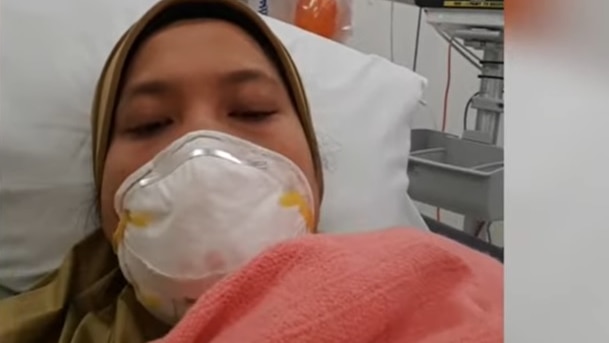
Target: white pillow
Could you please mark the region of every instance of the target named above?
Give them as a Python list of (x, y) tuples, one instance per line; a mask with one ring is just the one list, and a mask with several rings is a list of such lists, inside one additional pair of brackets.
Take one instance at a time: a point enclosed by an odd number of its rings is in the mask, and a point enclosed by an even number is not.
[[(71, 246), (97, 228), (94, 207), (94, 190), (91, 167), (90, 110), (95, 83), (106, 57), (121, 34), (153, 4), (156, 0), (40, 0), (36, 1), (4, 0), (0, 3), (0, 294), (24, 291), (45, 274), (57, 267)], [(271, 19), (266, 20), (287, 46), (301, 72), (309, 98), (324, 158), (326, 187), (320, 228), (322, 232), (339, 232), (381, 228), (396, 225), (425, 227), (415, 207), (407, 195), (408, 179), (406, 174), (410, 139), (409, 123), (426, 83), (422, 77), (378, 57), (369, 56)]]
[(408, 187), (407, 165), (410, 148), (410, 121), (416, 111), (427, 81), (413, 72), (377, 56), (364, 54), (335, 42), (320, 38), (310, 33), (279, 21), (267, 18), (267, 22), (289, 50), (302, 77), (310, 104), (324, 162), (325, 191), (319, 229), (323, 232), (338, 232), (367, 230), (399, 225), (426, 227), (406, 191)]

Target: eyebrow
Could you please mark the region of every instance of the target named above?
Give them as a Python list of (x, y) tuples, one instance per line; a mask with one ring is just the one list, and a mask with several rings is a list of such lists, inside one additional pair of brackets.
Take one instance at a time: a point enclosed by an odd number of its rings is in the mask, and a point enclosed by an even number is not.
[(277, 79), (273, 77), (267, 73), (261, 70), (255, 69), (241, 69), (226, 74), (221, 77), (221, 82), (231, 85), (237, 85), (245, 83), (256, 82), (263, 82), (275, 85), (278, 83)]
[[(220, 76), (220, 83), (224, 85), (229, 85), (233, 86), (250, 83), (259, 82), (265, 83), (275, 87), (280, 85), (276, 78), (261, 70), (255, 69), (240, 69), (226, 73)], [(170, 92), (171, 90), (171, 82), (163, 79), (152, 79), (134, 83), (126, 87), (124, 98), (127, 101), (137, 97), (144, 96), (152, 97), (157, 96), (161, 96)]]

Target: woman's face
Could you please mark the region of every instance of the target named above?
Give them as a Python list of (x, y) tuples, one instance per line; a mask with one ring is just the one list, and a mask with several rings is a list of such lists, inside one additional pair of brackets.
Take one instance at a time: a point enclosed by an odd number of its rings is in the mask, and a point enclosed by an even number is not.
[(110, 238), (119, 222), (112, 203), (117, 189), (126, 178), (175, 140), (189, 132), (199, 130), (216, 130), (242, 138), (279, 153), (293, 161), (305, 174), (313, 190), (317, 209), (319, 202), (319, 197), (312, 159), (306, 138), (288, 93), (277, 70), (253, 38), (235, 25), (220, 20), (203, 20), (178, 23), (156, 33), (144, 43), (134, 57), (127, 73), (115, 116), (113, 131), (104, 169), (101, 193), (102, 228)]

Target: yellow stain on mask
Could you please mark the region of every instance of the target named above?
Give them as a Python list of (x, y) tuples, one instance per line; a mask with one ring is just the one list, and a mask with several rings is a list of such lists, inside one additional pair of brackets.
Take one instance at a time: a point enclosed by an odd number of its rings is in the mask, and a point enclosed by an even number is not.
[(161, 299), (157, 296), (150, 293), (148, 293), (144, 291), (140, 288), (136, 286), (134, 286), (136, 296), (140, 303), (148, 309), (151, 310), (155, 310), (160, 308), (162, 303)]
[(119, 244), (123, 241), (126, 229), (128, 225), (140, 229), (145, 229), (149, 225), (152, 220), (152, 215), (142, 212), (132, 212), (127, 210), (120, 215), (119, 222), (115, 231), (114, 232), (112, 240), (113, 246), (115, 250), (117, 249)]
[(312, 233), (314, 230), (314, 222), (313, 213), (310, 208), (304, 197), (300, 193), (293, 191), (287, 192), (281, 197), (279, 202), (281, 206), (286, 208), (293, 207), (297, 207), (299, 212), (304, 220), (308, 230)]

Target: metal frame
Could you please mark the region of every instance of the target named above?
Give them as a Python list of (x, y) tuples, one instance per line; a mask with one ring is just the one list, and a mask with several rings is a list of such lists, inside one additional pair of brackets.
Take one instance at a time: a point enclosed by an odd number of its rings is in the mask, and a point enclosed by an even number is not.
[(463, 231), (455, 229), (447, 225), (425, 216), (422, 216), (425, 222), (433, 233), (446, 237), (470, 248), (491, 256), (497, 260), (503, 263), (504, 259), (504, 248), (495, 246), (463, 232)]
[[(479, 93), (472, 99), (472, 108), (477, 110), (474, 130), (463, 132), (463, 138), (496, 145), (498, 140), (501, 118), (503, 114), (503, 70), (503, 50), (504, 24), (503, 11), (491, 10), (470, 10), (430, 8), (426, 9), (427, 21), (450, 44), (467, 60), (481, 71)], [(474, 218), (465, 213), (465, 217), (463, 230), (467, 233), (473, 235), (479, 234), (479, 229), (484, 223), (487, 218)], [(478, 58), (472, 50), (482, 51), (482, 58)]]
[[(461, 138), (486, 144), (496, 145), (499, 137), (500, 124), (504, 106), (503, 101), (503, 51), (504, 23), (503, 10), (488, 9), (425, 8), (426, 20), (438, 33), (449, 44), (462, 56), (480, 71), (480, 85), (478, 94), (471, 100), (471, 108), (476, 110), (475, 127), (471, 130), (465, 130)], [(477, 235), (485, 223), (498, 218), (476, 218), (467, 213), (460, 213), (465, 216), (463, 231), (471, 235)], [(395, 1), (412, 5), (415, 1), (395, 0)]]

